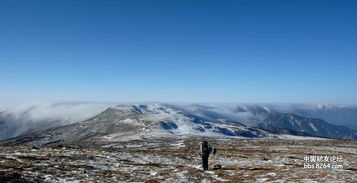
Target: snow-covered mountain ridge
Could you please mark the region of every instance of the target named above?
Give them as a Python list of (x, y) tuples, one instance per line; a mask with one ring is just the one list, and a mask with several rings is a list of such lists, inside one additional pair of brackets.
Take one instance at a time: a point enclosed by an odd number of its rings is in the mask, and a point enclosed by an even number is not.
[(109, 108), (98, 115), (94, 117), (84, 121), (68, 125), (26, 135), (5, 141), (1, 144), (10, 145), (15, 145), (19, 144), (26, 145), (40, 145), (63, 144), (97, 143), (101, 144), (109, 142), (144, 139), (143, 138), (181, 137), (201, 135), (204, 136), (225, 136), (248, 137), (255, 137), (259, 138), (266, 137), (278, 137), (277, 135), (258, 129), (247, 127), (237, 122), (225, 121), (221, 120), (217, 121), (211, 121), (185, 113), (176, 108), (169, 105), (158, 104), (157, 103), (144, 105), (122, 105)]
[(70, 144), (104, 144), (119, 141), (137, 140), (151, 138), (181, 138), (191, 136), (207, 136), (265, 138), (280, 138), (285, 136), (281, 134), (301, 135), (343, 139), (356, 139), (356, 132), (347, 128), (331, 125), (319, 119), (309, 118), (287, 113), (280, 113), (266, 107), (261, 107), (255, 106), (254, 109), (250, 107), (216, 107), (200, 105), (179, 105), (169, 104), (151, 103), (149, 104), (128, 104), (111, 107), (102, 112), (96, 116), (84, 121), (24, 135), (1, 142), (0, 145), (47, 145)]

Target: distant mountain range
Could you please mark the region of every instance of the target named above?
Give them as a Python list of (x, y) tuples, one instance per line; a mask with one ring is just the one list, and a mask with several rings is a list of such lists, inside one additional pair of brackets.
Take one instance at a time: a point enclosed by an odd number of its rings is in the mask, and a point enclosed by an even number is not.
[[(180, 105), (181, 109), (189, 113), (196, 115), (212, 120), (219, 120), (221, 119), (233, 121), (237, 121), (249, 127), (257, 128), (271, 132), (278, 133), (298, 134), (305, 135), (338, 139), (356, 139), (357, 131), (341, 125), (331, 124), (321, 119), (314, 117), (308, 117), (287, 112), (293, 108), (290, 106), (285, 105), (261, 104), (235, 105), (237, 104), (222, 104), (220, 105)], [(332, 113), (339, 111), (348, 110), (352, 111), (352, 108), (334, 106), (334, 108), (328, 109), (324, 108), (325, 111), (329, 111)], [(304, 108), (306, 112), (311, 111), (319, 110), (319, 108), (315, 108), (310, 104), (310, 108), (300, 105), (293, 105), (295, 106), (294, 110)], [(321, 105), (315, 105), (318, 107)]]
[(300, 104), (292, 104), (278, 105), (267, 105), (277, 111), (285, 113), (297, 114), (297, 115), (309, 117), (314, 118), (318, 118), (322, 119), (327, 122), (337, 125), (341, 125), (357, 130), (357, 107), (353, 106), (334, 105), (330, 104), (316, 104), (312, 105)]
[[(355, 106), (340, 105), (326, 104), (205, 104), (202, 109), (207, 108), (207, 106), (214, 108), (222, 113), (231, 113), (234, 117), (236, 112), (240, 112), (269, 111), (275, 111), (280, 113), (284, 113), (295, 114), (301, 116), (312, 118), (319, 118), (329, 123), (336, 125), (340, 125), (348, 127), (357, 130), (357, 107)], [(199, 104), (195, 106), (200, 106)]]
[[(264, 138), (282, 138), (287, 137), (285, 134), (314, 137), (321, 137), (337, 139), (357, 139), (357, 132), (346, 127), (330, 124), (321, 119), (303, 116), (295, 114), (282, 112), (279, 109), (281, 105), (274, 106), (258, 104), (241, 105), (231, 104), (207, 104), (203, 105), (193, 104), (172, 104), (151, 103), (147, 104), (127, 104), (109, 108), (89, 119), (78, 122), (72, 122), (66, 125), (53, 121), (52, 126), (45, 125), (40, 127), (39, 130), (30, 130), (27, 132), (23, 132), (20, 136), (0, 142), (0, 145), (48, 145), (71, 144), (83, 145), (86, 144), (105, 144), (120, 141), (135, 140), (151, 138), (171, 138), (191, 136), (210, 136), (233, 137)], [(0, 121), (0, 126), (5, 124)], [(47, 123), (37, 123), (40, 124), (49, 124)]]

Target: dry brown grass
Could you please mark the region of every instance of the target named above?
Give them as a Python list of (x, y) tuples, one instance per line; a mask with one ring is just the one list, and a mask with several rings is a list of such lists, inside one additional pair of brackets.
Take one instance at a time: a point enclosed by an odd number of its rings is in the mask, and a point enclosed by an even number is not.
[[(201, 170), (201, 164), (198, 152), (198, 145), (202, 138), (193, 138), (184, 140), (185, 147), (179, 147), (165, 145), (154, 148), (138, 148), (114, 149), (86, 148), (81, 149), (63, 148), (49, 148), (33, 149), (29, 147), (0, 147), (0, 172), (11, 172), (18, 173), (22, 177), (41, 180), (46, 175), (69, 180), (82, 180), (86, 182), (112, 182), (123, 181), (146, 182), (172, 182), (181, 180), (188, 182), (200, 182), (204, 180), (211, 182), (219, 182), (225, 180), (229, 182), (253, 182), (263, 177), (267, 181), (285, 181), (298, 182), (303, 179), (309, 179), (321, 182), (328, 180), (338, 180), (348, 182), (356, 181), (357, 156), (353, 153), (333, 151), (324, 147), (342, 147), (357, 148), (357, 143), (353, 141), (315, 140), (260, 140), (248, 139), (230, 140), (218, 139), (208, 140), (213, 146), (218, 148), (218, 153), (210, 158), (210, 171), (215, 164), (222, 165), (221, 169), (205, 172)], [(304, 155), (338, 155), (344, 157), (344, 165), (343, 170), (311, 170), (303, 168)], [(158, 160), (150, 161), (150, 157), (159, 158)], [(127, 153), (126, 157), (120, 157), (121, 153)], [(146, 158), (144, 162), (137, 162), (141, 158)], [(9, 173), (3, 176), (15, 178)]]

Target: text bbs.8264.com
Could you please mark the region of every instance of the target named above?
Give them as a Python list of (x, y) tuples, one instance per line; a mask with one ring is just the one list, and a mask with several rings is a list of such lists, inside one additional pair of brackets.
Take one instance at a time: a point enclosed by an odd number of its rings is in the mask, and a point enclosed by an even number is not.
[(318, 156), (315, 155), (311, 156), (305, 156), (304, 159), (304, 168), (309, 169), (343, 169), (343, 164), (342, 166), (343, 161), (343, 157), (341, 156)]

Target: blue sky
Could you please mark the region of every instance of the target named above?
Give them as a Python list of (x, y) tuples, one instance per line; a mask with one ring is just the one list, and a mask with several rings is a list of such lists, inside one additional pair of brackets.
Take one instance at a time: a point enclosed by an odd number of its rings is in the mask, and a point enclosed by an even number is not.
[(150, 101), (173, 102), (261, 102), (284, 103), (326, 103), (357, 104), (357, 1), (350, 0), (294, 1), (265, 0), (243, 1), (187, 1), (183, 0), (141, 1), (119, 1), (55, 0), (51, 1), (3, 0), (0, 5), (0, 101), (39, 100), (107, 101), (116, 102), (145, 102)]

